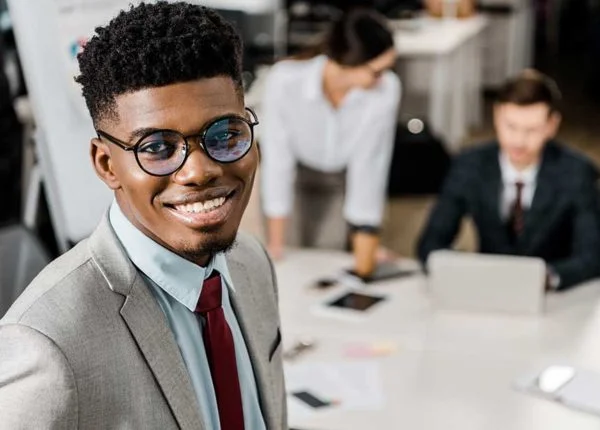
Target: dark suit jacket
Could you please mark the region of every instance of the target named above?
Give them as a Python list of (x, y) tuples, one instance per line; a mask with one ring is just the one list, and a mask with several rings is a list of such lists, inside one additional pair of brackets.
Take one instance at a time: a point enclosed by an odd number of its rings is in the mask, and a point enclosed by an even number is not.
[(526, 212), (524, 232), (515, 244), (510, 241), (505, 222), (501, 219), (500, 210), (502, 183), (499, 159), (499, 145), (493, 142), (464, 152), (456, 158), (418, 244), (418, 256), (424, 264), (431, 251), (450, 247), (456, 237), (463, 216), (471, 216), (477, 228), (479, 239), (479, 249), (481, 253), (533, 256), (543, 258), (561, 278), (560, 290), (600, 275), (600, 200), (596, 184), (599, 173), (590, 161), (555, 142), (549, 142), (544, 150), (531, 209)]

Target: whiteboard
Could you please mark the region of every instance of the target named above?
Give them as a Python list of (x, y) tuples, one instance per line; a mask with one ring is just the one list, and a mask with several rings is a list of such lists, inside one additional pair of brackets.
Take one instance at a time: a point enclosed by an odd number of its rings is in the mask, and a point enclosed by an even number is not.
[(8, 0), (9, 10), (36, 123), (36, 145), (45, 188), (49, 203), (53, 223), (61, 251), (65, 251), (67, 241), (76, 242), (88, 236), (93, 230), (112, 200), (112, 193), (95, 174), (89, 154), (90, 140), (95, 133), (78, 85), (72, 79), (78, 73), (75, 55), (85, 39), (91, 35), (95, 26), (104, 23), (119, 10), (134, 2), (127, 0)]

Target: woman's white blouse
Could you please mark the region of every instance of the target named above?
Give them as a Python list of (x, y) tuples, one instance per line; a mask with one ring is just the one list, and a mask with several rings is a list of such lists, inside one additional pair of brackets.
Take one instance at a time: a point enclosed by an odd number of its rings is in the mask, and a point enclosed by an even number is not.
[(309, 60), (288, 60), (277, 63), (268, 74), (262, 107), (260, 146), (262, 159), (261, 175), (262, 201), (266, 215), (270, 217), (284, 217), (289, 215), (292, 209), (296, 167), (298, 163), (322, 172), (339, 172), (346, 169), (346, 188), (344, 208), (344, 215), (349, 224), (380, 226), (384, 210), (389, 167), (393, 150), (401, 88), (400, 80), (393, 72), (385, 72), (372, 89), (353, 89), (336, 110), (323, 94), (323, 71), (326, 61), (326, 56), (319, 56)]

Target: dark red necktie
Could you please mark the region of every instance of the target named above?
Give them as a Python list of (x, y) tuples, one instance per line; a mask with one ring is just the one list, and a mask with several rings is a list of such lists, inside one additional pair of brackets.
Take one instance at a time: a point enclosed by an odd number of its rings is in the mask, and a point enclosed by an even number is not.
[(515, 237), (519, 237), (522, 233), (524, 228), (524, 212), (522, 204), (522, 192), (524, 187), (524, 183), (520, 182), (515, 182), (516, 190), (516, 196), (512, 210), (512, 227)]
[(242, 399), (237, 369), (233, 336), (226, 320), (222, 306), (222, 294), (221, 277), (219, 273), (215, 271), (204, 281), (200, 298), (196, 307), (196, 312), (205, 318), (205, 324), (203, 330), (203, 337), (217, 402), (221, 430), (244, 430)]

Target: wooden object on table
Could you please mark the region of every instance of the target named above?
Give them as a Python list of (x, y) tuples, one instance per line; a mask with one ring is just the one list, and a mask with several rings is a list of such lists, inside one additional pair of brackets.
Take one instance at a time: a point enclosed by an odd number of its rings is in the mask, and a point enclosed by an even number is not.
[(446, 10), (454, 10), (457, 18), (467, 18), (473, 16), (475, 12), (475, 0), (425, 0), (424, 3), (427, 11), (429, 15), (438, 18), (445, 17)]

